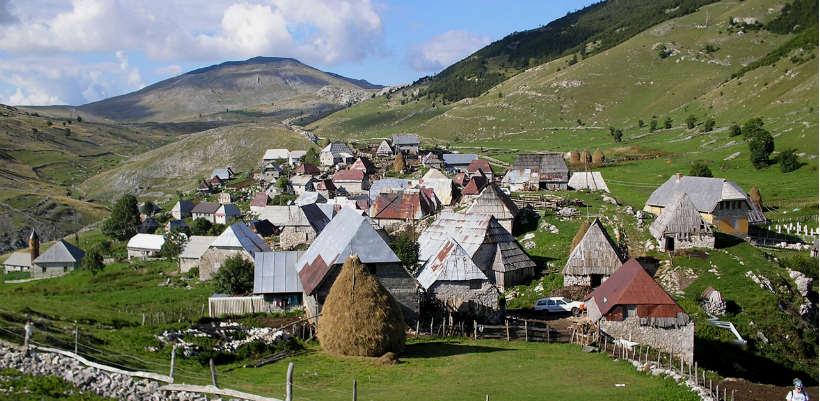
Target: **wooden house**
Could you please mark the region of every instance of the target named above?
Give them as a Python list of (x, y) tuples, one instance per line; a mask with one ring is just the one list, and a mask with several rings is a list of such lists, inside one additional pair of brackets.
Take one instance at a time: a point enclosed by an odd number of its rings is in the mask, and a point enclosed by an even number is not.
[(446, 176), (440, 171), (434, 168), (430, 168), (424, 175), (420, 181), (420, 186), (424, 188), (429, 188), (433, 190), (436, 196), (443, 205), (451, 205), (453, 198), (453, 184), (451, 179)]
[(64, 240), (60, 239), (45, 251), (32, 261), (32, 266), (30, 272), (32, 278), (39, 278), (54, 277), (64, 275), (78, 268), (85, 254), (81, 249), (71, 244)]
[(451, 238), (442, 243), (440, 247), (422, 267), (417, 277), (418, 282), (428, 296), (436, 299), (450, 311), (482, 320), (492, 319), (502, 307), (499, 301), (499, 291), (487, 275), (474, 263), (470, 254), (455, 240)]
[(586, 302), (589, 320), (598, 323), (598, 327), (607, 335), (614, 339), (626, 339), (667, 352), (671, 352), (691, 364), (693, 360), (694, 340), (694, 323), (683, 310), (644, 269), (637, 260), (631, 259), (626, 262), (606, 281), (589, 295)]
[(510, 233), (514, 232), (514, 223), (519, 211), (515, 203), (494, 184), (488, 184), (473, 201), (466, 211), (467, 214), (491, 215)]
[(127, 244), (127, 255), (129, 259), (144, 259), (158, 257), (160, 253), (161, 249), (165, 242), (165, 237), (162, 235), (139, 233), (130, 238)]
[(179, 256), (179, 265), (181, 273), (186, 273), (195, 267), (199, 267), (200, 260), (202, 256), (208, 249), (213, 242), (218, 237), (214, 236), (191, 236), (188, 240)]
[(406, 321), (415, 322), (419, 309), (417, 286), (416, 280), (401, 266), (401, 262), (385, 240), (374, 228), (369, 218), (349, 208), (342, 208), (319, 235), (297, 262), (296, 266), (304, 291), (306, 312), (307, 316), (317, 316), (320, 312), (327, 295), (345, 260), (352, 255), (357, 255), (369, 271), (374, 275), (401, 306)]
[(420, 143), (419, 136), (414, 134), (401, 134), (397, 135), (392, 135), (392, 142), (395, 153), (401, 152), (406, 154), (417, 155), (419, 151), (419, 147)]
[(348, 194), (354, 194), (365, 193), (369, 187), (368, 176), (364, 171), (353, 169), (338, 170), (333, 176), (332, 181), (337, 190), (342, 189)]
[(342, 142), (332, 142), (322, 149), (319, 156), (321, 164), (325, 166), (333, 166), (342, 163), (347, 164), (353, 162), (354, 157), (354, 153), (348, 146), (348, 145)]
[(296, 263), (304, 251), (278, 251), (276, 252), (257, 252), (254, 257), (254, 281), (253, 294), (263, 296), (265, 301), (274, 305), (277, 309), (284, 310), (301, 307), (303, 303), (303, 289), (296, 268)]
[(171, 210), (171, 214), (174, 219), (179, 220), (189, 217), (191, 217), (191, 212), (194, 206), (193, 202), (191, 200), (187, 200), (181, 199), (175, 203)]
[(564, 281), (564, 286), (578, 285), (596, 287), (607, 280), (622, 264), (622, 259), (616, 248), (599, 219), (595, 218), (578, 244), (573, 248), (563, 269)]
[(443, 211), (438, 216), (434, 222), (423, 231), (419, 237), (419, 263), (425, 263), (433, 257), (447, 240), (454, 239), (472, 258), (474, 262), (501, 291), (512, 286), (528, 282), (535, 274), (535, 264), (517, 243), (515, 237), (508, 231), (491, 215), (474, 215)]
[(735, 235), (746, 236), (749, 231), (749, 224), (759, 224), (767, 221), (762, 211), (752, 204), (747, 194), (735, 183), (722, 178), (685, 176), (681, 174), (675, 174), (653, 192), (645, 204), (644, 210), (659, 217), (662, 210), (676, 202), (678, 193), (685, 193), (700, 213), (704, 221), (715, 227), (721, 232)]
[(678, 194), (673, 203), (664, 208), (654, 222), (650, 225), (649, 231), (656, 240), (660, 249), (666, 251), (671, 251), (696, 247), (705, 248), (714, 248), (715, 238), (711, 227), (703, 219), (700, 213), (686, 194), (682, 192)]
[(436, 208), (435, 202), (427, 197), (425, 193), (416, 189), (417, 190), (405, 190), (387, 193), (379, 193), (370, 207), (369, 214), (373, 221), (383, 228), (402, 226), (406, 223), (418, 221), (430, 215), (435, 212)]
[(394, 155), (392, 147), (390, 145), (387, 141), (388, 140), (382, 140), (379, 145), (376, 151), (376, 155), (377, 157), (386, 158), (392, 157)]
[(257, 234), (252, 232), (248, 226), (241, 222), (237, 222), (227, 227), (223, 233), (216, 238), (214, 240), (200, 258), (199, 267), (199, 276), (200, 280), (210, 280), (228, 258), (236, 255), (240, 255), (245, 259), (253, 263), (255, 253), (260, 252), (270, 252), (271, 250), (262, 238)]
[(532, 154), (520, 154), (514, 164), (512, 165), (511, 170), (515, 170), (524, 171), (529, 170), (531, 174), (537, 172), (539, 179), (539, 187), (550, 190), (566, 190), (569, 179), (569, 170), (564, 160), (562, 153), (536, 153)]

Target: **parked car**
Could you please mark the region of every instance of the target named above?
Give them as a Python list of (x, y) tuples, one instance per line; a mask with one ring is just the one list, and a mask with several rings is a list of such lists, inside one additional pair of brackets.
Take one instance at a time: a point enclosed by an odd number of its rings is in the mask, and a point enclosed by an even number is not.
[(543, 298), (538, 300), (534, 306), (534, 310), (539, 311), (546, 311), (552, 313), (570, 313), (575, 316), (579, 316), (585, 309), (584, 303), (577, 301), (573, 301), (563, 297), (551, 297), (547, 298)]

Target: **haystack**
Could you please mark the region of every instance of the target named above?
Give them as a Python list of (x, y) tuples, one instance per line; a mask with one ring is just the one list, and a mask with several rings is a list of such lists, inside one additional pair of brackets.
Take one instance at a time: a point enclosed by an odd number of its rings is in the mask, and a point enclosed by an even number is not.
[(330, 354), (354, 356), (366, 356), (377, 357), (389, 352), (400, 353), (404, 347), (406, 328), (400, 306), (375, 277), (368, 272), (357, 256), (352, 256), (346, 260), (327, 297), (319, 320), (317, 336), (323, 349)]

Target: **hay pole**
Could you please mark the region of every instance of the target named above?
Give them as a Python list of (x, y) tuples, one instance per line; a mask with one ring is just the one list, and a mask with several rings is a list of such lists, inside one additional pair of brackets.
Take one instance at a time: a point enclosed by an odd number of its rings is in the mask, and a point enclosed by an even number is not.
[(352, 399), (353, 401), (357, 401), (357, 382), (355, 378), (353, 381), (353, 390)]
[(217, 381), (217, 376), (215, 366), (212, 358), (209, 359), (210, 372), (212, 384), (215, 388), (218, 388)]
[(293, 399), (292, 383), (292, 378), (294, 366), (294, 362), (289, 362), (287, 370), (286, 379), (286, 389), (285, 401), (292, 401)]
[(170, 379), (170, 383), (174, 383), (174, 368), (175, 362), (176, 344), (174, 344), (172, 348), (171, 355), (170, 364), (169, 375)]

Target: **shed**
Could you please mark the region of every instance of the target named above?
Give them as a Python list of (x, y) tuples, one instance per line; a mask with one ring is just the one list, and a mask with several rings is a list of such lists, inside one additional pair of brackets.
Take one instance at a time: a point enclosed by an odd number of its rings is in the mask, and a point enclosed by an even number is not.
[(602, 191), (608, 193), (610, 192), (606, 183), (603, 179), (600, 172), (573, 172), (567, 186), (575, 190)]
[(23, 250), (20, 250), (13, 253), (3, 262), (5, 272), (20, 271), (30, 271), (31, 267), (31, 252), (27, 249)]
[(280, 309), (287, 309), (302, 306), (303, 289), (296, 268), (296, 262), (302, 255), (304, 251), (279, 251), (277, 252), (259, 252), (254, 255), (254, 283), (253, 293), (264, 296), (266, 302), (273, 303)]
[(513, 233), (514, 223), (519, 211), (514, 202), (494, 184), (490, 184), (483, 189), (478, 197), (475, 198), (472, 203), (466, 211), (467, 214), (492, 215), (508, 232)]
[(80, 264), (84, 256), (84, 252), (79, 248), (62, 239), (56, 242), (47, 250), (32, 261), (31, 278), (40, 278), (60, 276), (76, 269)]
[(213, 241), (218, 237), (214, 236), (190, 236), (179, 257), (180, 272), (185, 273), (194, 268), (199, 266), (200, 259), (210, 246)]
[(393, 151), (390, 145), (387, 141), (388, 140), (382, 140), (379, 145), (376, 151), (376, 155), (379, 157), (392, 157), (393, 155)]
[(158, 256), (166, 238), (162, 235), (140, 233), (132, 237), (127, 244), (127, 253), (129, 259), (136, 258), (144, 259)]
[(579, 285), (584, 286), (597, 287), (607, 280), (622, 264), (622, 260), (613, 243), (599, 219), (595, 218), (580, 241), (571, 252), (563, 270), (564, 280), (564, 286)]
[(649, 231), (658, 242), (659, 248), (665, 251), (671, 251), (696, 247), (709, 248), (714, 248), (715, 238), (711, 228), (703, 219), (701, 215), (685, 192), (679, 193), (673, 203), (664, 208), (656, 219), (650, 226)]
[(449, 205), (452, 203), (453, 193), (453, 184), (451, 179), (446, 176), (440, 171), (434, 168), (430, 168), (424, 175), (420, 181), (420, 187), (430, 188), (434, 191), (436, 196), (443, 205)]
[(231, 225), (211, 243), (208, 250), (205, 251), (200, 259), (200, 280), (210, 280), (219, 269), (226, 259), (232, 256), (239, 255), (252, 262), (256, 252), (269, 252), (271, 250), (265, 241), (257, 234), (251, 231), (249, 227), (243, 223), (238, 222)]
[(569, 170), (563, 157), (562, 153), (551, 152), (547, 153), (520, 154), (511, 168), (515, 170), (525, 170), (529, 169), (532, 173), (537, 173), (539, 177), (539, 186), (551, 190), (566, 190), (569, 179)]

